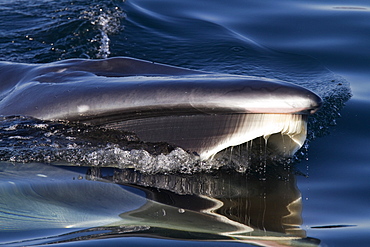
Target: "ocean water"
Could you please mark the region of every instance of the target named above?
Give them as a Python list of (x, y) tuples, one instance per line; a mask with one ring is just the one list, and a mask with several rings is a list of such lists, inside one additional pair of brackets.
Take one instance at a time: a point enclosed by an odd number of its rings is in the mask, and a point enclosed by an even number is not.
[[(46, 244), (57, 246), (207, 246), (367, 246), (370, 239), (370, 180), (370, 136), (369, 29), (370, 6), (368, 1), (290, 1), (266, 1), (236, 0), (226, 1), (130, 0), (124, 1), (102, 0), (53, 1), (49, 0), (0, 0), (0, 60), (15, 63), (47, 63), (73, 58), (98, 59), (120, 56), (126, 56), (199, 70), (282, 79), (307, 87), (323, 97), (324, 107), (310, 119), (307, 143), (290, 162), (244, 173), (220, 168), (218, 164), (201, 164), (194, 161), (192, 156), (178, 149), (168, 151), (166, 146), (135, 144), (135, 138), (125, 133), (109, 132), (83, 126), (47, 122), (21, 116), (9, 116), (1, 118), (0, 135), (0, 246), (36, 246)], [(127, 161), (141, 165), (134, 170), (118, 166)]]

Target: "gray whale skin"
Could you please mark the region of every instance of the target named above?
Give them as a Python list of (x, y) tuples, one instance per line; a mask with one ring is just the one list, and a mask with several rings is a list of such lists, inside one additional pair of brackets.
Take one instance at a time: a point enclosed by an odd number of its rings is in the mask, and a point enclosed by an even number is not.
[(290, 83), (263, 78), (203, 72), (171, 66), (125, 57), (118, 57), (100, 60), (73, 59), (45, 64), (28, 64), (0, 62), (0, 115), (20, 115), (29, 116), (44, 120), (64, 120), (98, 126), (135, 132), (141, 140), (151, 142), (167, 142), (189, 151), (198, 153), (201, 159), (209, 159), (223, 149), (245, 143), (262, 136), (281, 155), (291, 155), (302, 146), (306, 136), (306, 128), (307, 116), (315, 112), (322, 105), (320, 97), (306, 89)]

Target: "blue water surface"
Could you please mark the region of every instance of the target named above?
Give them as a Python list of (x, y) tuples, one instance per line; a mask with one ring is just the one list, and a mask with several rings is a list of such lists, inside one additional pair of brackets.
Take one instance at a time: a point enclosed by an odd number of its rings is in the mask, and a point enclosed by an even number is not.
[[(51, 244), (57, 246), (204, 246), (368, 246), (370, 239), (370, 114), (370, 48), (370, 3), (366, 0), (283, 1), (232, 0), (228, 1), (214, 0), (181, 1), (177, 0), (129, 0), (125, 1), (103, 0), (60, 0), (0, 0), (0, 59), (8, 62), (44, 63), (73, 58), (96, 59), (119, 56), (126, 56), (200, 70), (277, 78), (293, 82), (311, 89), (323, 97), (325, 102), (323, 109), (313, 117), (308, 144), (299, 154), (293, 168), (283, 175), (286, 181), (267, 177), (266, 181), (253, 177), (229, 179), (240, 175), (206, 177), (160, 177), (156, 180), (133, 173), (124, 173), (119, 181), (113, 175), (117, 171), (93, 177), (94, 170), (87, 172), (88, 168), (68, 168), (63, 164), (55, 170), (47, 170), (44, 164), (35, 164), (28, 175), (18, 171), (24, 164), (1, 162), (0, 190), (2, 194), (0, 220), (0, 245), (11, 246)], [(26, 229), (23, 216), (34, 216), (39, 208), (14, 210), (15, 194), (20, 202), (30, 201), (51, 211), (54, 206), (63, 212), (59, 218), (52, 214), (43, 216), (40, 226)], [(294, 231), (299, 240), (286, 240), (286, 228), (281, 231), (282, 224), (274, 224), (287, 213), (278, 214), (289, 205), (297, 205)], [(242, 238), (237, 234), (229, 234), (228, 227), (240, 227), (235, 222), (257, 225), (258, 238)], [(229, 224), (218, 225), (222, 220), (207, 211), (218, 200), (225, 204), (213, 212), (234, 222)], [(57, 192), (69, 187), (81, 188), (81, 195), (71, 193), (70, 202)], [(218, 231), (203, 231), (207, 224), (220, 230), (225, 230), (223, 235), (212, 234)], [(187, 181), (180, 191), (172, 188), (179, 180)], [(76, 221), (89, 223), (77, 228), (67, 228)], [(164, 223), (157, 220), (158, 215), (170, 216), (174, 216)], [(87, 196), (86, 191), (96, 191), (95, 200)], [(70, 211), (83, 218), (79, 220), (71, 216)], [(189, 218), (181, 216), (183, 212), (189, 212)], [(248, 203), (262, 206), (248, 208)], [(21, 148), (33, 151), (32, 147), (24, 146)], [(207, 191), (206, 185), (215, 186)], [(4, 147), (1, 154), (5, 156)]]

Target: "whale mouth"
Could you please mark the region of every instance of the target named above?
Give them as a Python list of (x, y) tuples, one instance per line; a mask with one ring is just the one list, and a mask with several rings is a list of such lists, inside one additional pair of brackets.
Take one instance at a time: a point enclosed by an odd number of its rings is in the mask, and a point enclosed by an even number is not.
[(127, 119), (127, 115), (123, 118), (119, 119), (119, 115), (111, 116), (106, 116), (102, 119), (96, 118), (88, 120), (80, 121), (89, 124), (111, 129), (116, 129), (134, 132), (141, 140), (148, 142), (166, 142), (173, 145), (178, 146), (190, 152), (198, 154), (202, 160), (213, 158), (216, 154), (225, 149), (243, 144), (254, 140), (261, 137), (265, 140), (266, 145), (273, 153), (283, 157), (288, 157), (293, 155), (305, 142), (307, 130), (307, 120), (308, 116), (304, 114), (255, 114), (248, 113), (244, 114), (202, 114), (180, 115), (154, 115), (138, 118)]

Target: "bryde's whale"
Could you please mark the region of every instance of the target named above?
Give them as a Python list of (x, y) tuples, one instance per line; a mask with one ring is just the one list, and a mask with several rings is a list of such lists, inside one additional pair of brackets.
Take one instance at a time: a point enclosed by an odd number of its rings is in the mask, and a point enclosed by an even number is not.
[(72, 59), (46, 64), (24, 64), (0, 62), (0, 115), (23, 115), (45, 120), (64, 120), (89, 124), (106, 128), (120, 129), (135, 132), (141, 140), (151, 142), (167, 142), (200, 155), (200, 159), (208, 159), (227, 147), (239, 145), (259, 137), (265, 138), (272, 148), (283, 155), (291, 155), (302, 146), (306, 136), (306, 124), (307, 116), (315, 112), (321, 105), (321, 98), (305, 88), (289, 83), (272, 79), (204, 72), (155, 63), (126, 57), (119, 57), (99, 60)]

